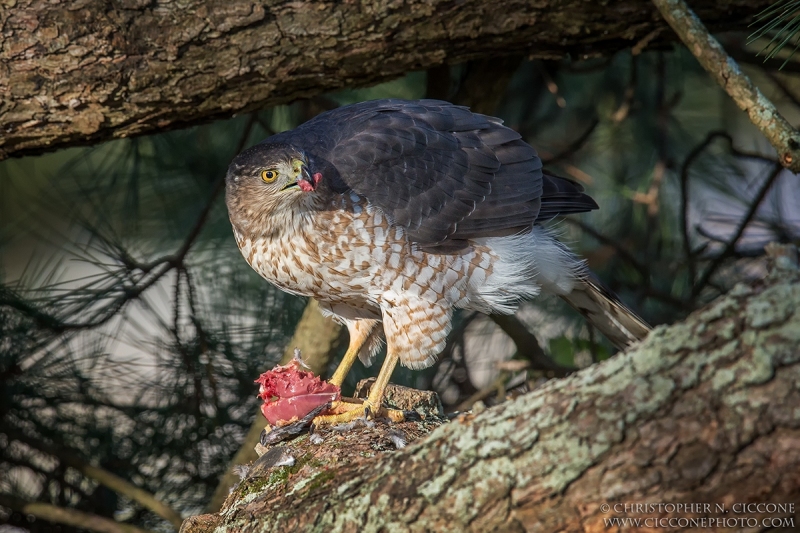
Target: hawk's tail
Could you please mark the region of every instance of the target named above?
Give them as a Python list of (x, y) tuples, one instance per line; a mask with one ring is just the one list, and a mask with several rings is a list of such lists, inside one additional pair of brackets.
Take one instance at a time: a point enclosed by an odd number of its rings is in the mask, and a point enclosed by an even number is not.
[(624, 349), (645, 337), (651, 328), (648, 324), (641, 319), (609, 290), (605, 288), (597, 281), (588, 276), (581, 276), (570, 293), (561, 296), (565, 301), (579, 312), (620, 350)]

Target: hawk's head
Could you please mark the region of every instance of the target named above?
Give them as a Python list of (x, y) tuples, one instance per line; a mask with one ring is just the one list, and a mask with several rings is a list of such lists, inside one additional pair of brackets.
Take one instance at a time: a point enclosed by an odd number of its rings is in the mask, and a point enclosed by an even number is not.
[(231, 218), (254, 219), (284, 209), (291, 209), (299, 202), (304, 200), (305, 193), (316, 190), (322, 174), (310, 172), (308, 158), (304, 152), (290, 145), (281, 143), (266, 144), (262, 143), (240, 153), (230, 164), (226, 177), (226, 200)]

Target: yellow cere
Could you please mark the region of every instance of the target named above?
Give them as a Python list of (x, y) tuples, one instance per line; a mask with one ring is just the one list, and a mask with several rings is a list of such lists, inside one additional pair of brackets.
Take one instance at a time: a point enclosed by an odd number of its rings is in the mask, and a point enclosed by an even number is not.
[(292, 162), (293, 172), (294, 170), (295, 175), (299, 174), (301, 171), (303, 166), (303, 162), (301, 160), (295, 159)]

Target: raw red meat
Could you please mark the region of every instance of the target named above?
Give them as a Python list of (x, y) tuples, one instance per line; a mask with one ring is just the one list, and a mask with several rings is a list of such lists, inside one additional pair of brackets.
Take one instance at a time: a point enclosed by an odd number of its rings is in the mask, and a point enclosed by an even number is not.
[(282, 425), (301, 418), (307, 414), (316, 407), (330, 401), (336, 401), (340, 399), (340, 388), (322, 380), (311, 372), (302, 370), (300, 364), (296, 359), (284, 366), (277, 365), (274, 369), (262, 374), (256, 381), (260, 386), (259, 396), (264, 402), (261, 408), (262, 412), (271, 425)]

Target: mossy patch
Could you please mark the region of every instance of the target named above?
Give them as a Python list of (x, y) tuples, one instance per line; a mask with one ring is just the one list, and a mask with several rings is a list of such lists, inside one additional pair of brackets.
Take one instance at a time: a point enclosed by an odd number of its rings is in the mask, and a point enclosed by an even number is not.
[(306, 454), (296, 459), (292, 466), (284, 466), (276, 467), (270, 472), (268, 476), (262, 476), (247, 478), (243, 481), (238, 490), (241, 498), (255, 493), (263, 492), (264, 490), (286, 485), (291, 477), (300, 471), (304, 466), (309, 465), (313, 467), (318, 467), (323, 465), (322, 461), (315, 459), (312, 454)]
[(335, 478), (335, 473), (333, 469), (327, 469), (319, 472), (308, 485), (307, 491), (311, 492), (327, 484), (327, 483)]
[(271, 483), (271, 477), (263, 477), (244, 480), (239, 488), (239, 495), (237, 499), (243, 498), (250, 495), (261, 492)]

